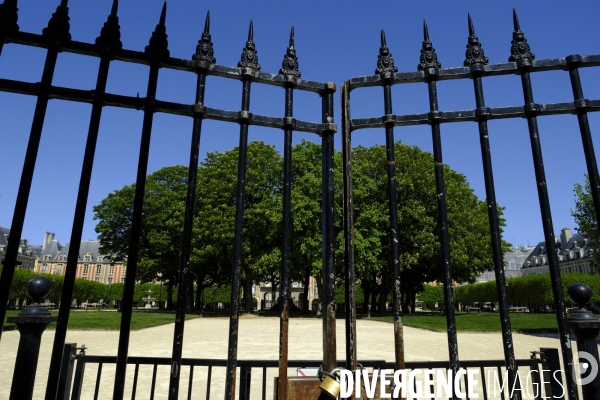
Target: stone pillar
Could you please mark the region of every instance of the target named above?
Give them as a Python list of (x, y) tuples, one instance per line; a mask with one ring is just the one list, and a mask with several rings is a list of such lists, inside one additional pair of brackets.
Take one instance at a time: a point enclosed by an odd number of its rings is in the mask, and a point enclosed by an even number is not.
[(39, 304), (41, 300), (49, 294), (52, 286), (50, 280), (44, 277), (35, 277), (28, 282), (26, 289), (28, 295), (34, 299), (34, 303), (26, 307), (16, 316), (7, 318), (7, 321), (16, 324), (21, 335), (14, 370), (10, 396), (10, 400), (21, 400), (32, 399), (40, 347), (41, 337), (49, 323), (57, 321), (57, 317), (53, 317), (47, 309)]
[(577, 283), (570, 286), (568, 290), (568, 297), (579, 306), (579, 309), (575, 310), (568, 319), (568, 324), (571, 331), (577, 340), (577, 355), (579, 359), (579, 365), (581, 381), (575, 383), (580, 383), (582, 387), (583, 397), (584, 400), (600, 400), (600, 386), (599, 355), (596, 341), (600, 331), (600, 320), (590, 311), (584, 308), (586, 304), (590, 302), (592, 298), (592, 290), (587, 286), (581, 283)]

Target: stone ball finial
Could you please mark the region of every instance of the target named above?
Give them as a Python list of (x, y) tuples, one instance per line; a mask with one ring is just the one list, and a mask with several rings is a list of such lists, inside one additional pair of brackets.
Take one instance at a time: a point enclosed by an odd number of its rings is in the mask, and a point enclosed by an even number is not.
[(582, 283), (576, 283), (571, 285), (568, 289), (567, 293), (569, 298), (572, 302), (576, 303), (580, 309), (584, 309), (585, 305), (591, 301), (593, 294), (591, 289), (586, 285)]
[(42, 276), (38, 276), (33, 278), (27, 283), (26, 290), (27, 294), (34, 299), (34, 301), (38, 303), (49, 294), (52, 287), (52, 282), (47, 278)]

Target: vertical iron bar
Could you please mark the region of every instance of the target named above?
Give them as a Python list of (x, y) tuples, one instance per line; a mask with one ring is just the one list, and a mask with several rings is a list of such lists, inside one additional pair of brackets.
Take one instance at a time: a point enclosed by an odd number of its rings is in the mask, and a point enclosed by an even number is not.
[[(246, 173), (246, 164), (248, 141), (248, 121), (246, 120), (240, 124), (240, 132), (239, 151), (236, 198), (236, 213), (234, 239), (234, 253), (232, 273), (232, 283), (231, 306), (229, 329), (228, 354), (226, 377), (226, 382), (225, 399), (235, 400), (235, 388), (237, 356), (239, 313), (239, 302), (240, 276), (242, 260), (242, 245), (244, 202), (245, 195)], [(242, 103), (242, 112), (249, 112), (251, 82), (247, 77), (243, 80)]]
[(151, 64), (150, 69), (146, 103), (144, 114), (136, 183), (129, 247), (125, 284), (122, 305), (122, 312), (120, 329), (113, 398), (119, 400), (123, 399), (127, 362), (134, 292), (139, 249), (139, 241), (141, 229), (143, 205), (152, 126), (154, 110), (154, 100), (156, 92), (159, 68), (157, 64)]
[(83, 344), (80, 352), (77, 356), (77, 364), (73, 381), (73, 386), (71, 395), (70, 400), (79, 400), (81, 397), (81, 392), (83, 384), (83, 376), (84, 378), (86, 364), (85, 359), (84, 345)]
[(54, 341), (46, 390), (46, 400), (54, 400), (57, 394), (62, 354), (66, 337), (73, 292), (86, 209), (97, 141), (110, 62), (110, 50), (120, 50), (122, 45), (119, 39), (120, 34), (117, 13), (118, 2), (114, 0), (110, 16), (105, 24), (100, 36), (96, 40), (98, 50), (102, 53), (97, 78), (97, 84), (95, 89), (86, 145), (74, 215), (68, 256)]
[[(282, 250), (281, 291), (281, 301), (282, 307), (280, 319), (279, 367), (279, 374), (278, 397), (281, 400), (287, 400), (288, 396), (287, 391), (288, 348), (289, 322), (289, 276), (291, 257), (291, 187), (292, 165), (292, 131), (291, 127), (287, 127), (284, 132), (284, 163), (283, 180), (283, 239)], [(285, 118), (293, 118), (293, 87), (287, 86), (285, 89)]]
[(35, 167), (44, 121), (49, 98), (48, 93), (52, 81), (58, 54), (58, 47), (50, 46), (47, 53), (35, 110), (19, 186), (4, 260), (2, 273), (0, 277), (0, 310), (0, 340), (2, 336), (2, 328), (4, 324), (9, 294), (19, 251), (19, 246)]
[(536, 111), (540, 107), (534, 103), (530, 74), (527, 70), (521, 70), (521, 77), (523, 92), (533, 159), (545, 241), (546, 246), (554, 300), (554, 308), (556, 313), (559, 332), (559, 337), (565, 369), (567, 391), (570, 400), (578, 400), (578, 395), (573, 374), (573, 360), (572, 347), (570, 339), (565, 306), (562, 289), (562, 281), (559, 268), (558, 256), (556, 251), (555, 238), (544, 166), (543, 161), (541, 144), (537, 122)]
[(144, 114), (140, 147), (131, 229), (127, 262), (127, 267), (122, 304), (122, 311), (113, 395), (113, 400), (122, 400), (124, 393), (132, 311), (133, 300), (138, 259), (145, 187), (152, 128), (153, 117), (155, 110), (155, 98), (161, 58), (169, 56), (168, 44), (165, 25), (166, 15), (166, 1), (162, 9), (159, 21), (145, 50), (146, 55), (150, 61), (150, 67), (147, 92), (144, 107)]
[(350, 101), (350, 92), (346, 81), (341, 89), (342, 109), (342, 129), (343, 187), (344, 193), (343, 202), (345, 267), (345, 309), (346, 313), (345, 322), (346, 344), (346, 368), (352, 371), (357, 370), (356, 315), (356, 291), (355, 287), (356, 277), (355, 272), (354, 239), (353, 199), (352, 176), (352, 155)]
[(71, 386), (73, 378), (73, 369), (75, 362), (76, 357), (77, 343), (66, 343), (64, 348), (61, 369), (60, 381), (56, 398), (59, 400), (68, 400), (70, 397)]
[[(491, 154), (487, 121), (485, 114), (486, 109), (481, 76), (475, 76), (473, 79), (476, 103), (480, 116), (478, 123), (480, 143), (486, 193), (487, 206), (490, 229), (491, 244), (499, 306), (499, 313), (501, 325), (505, 366), (508, 372), (508, 381), (511, 388), (519, 384), (517, 379), (518, 369), (516, 364), (510, 319), (506, 294), (506, 286), (501, 236), (498, 217)], [(520, 396), (520, 391), (515, 390), (515, 396)]]
[[(435, 176), (437, 193), (437, 198), (439, 222), (439, 233), (442, 257), (443, 269), (443, 277), (446, 321), (447, 327), (448, 346), (450, 366), (455, 376), (460, 367), (459, 362), (457, 336), (453, 292), (452, 269), (451, 264), (449, 230), (447, 215), (445, 183), (444, 182), (444, 168), (442, 152), (440, 125), (438, 121), (432, 121), (431, 126), (433, 146)], [(431, 79), (428, 84), (430, 111), (435, 114), (438, 110), (438, 103), (436, 82)]]
[(208, 366), (207, 381), (206, 396), (206, 400), (209, 400), (210, 398), (211, 377), (212, 373), (212, 366)]
[(267, 368), (265, 367), (263, 367), (262, 380), (262, 400), (266, 400), (266, 380)]
[(191, 365), (190, 367), (190, 371), (188, 383), (188, 392), (187, 399), (190, 400), (191, 400), (192, 396), (193, 383), (194, 365)]
[[(183, 340), (187, 298), (191, 250), (191, 246), (197, 178), (202, 121), (201, 117), (194, 117), (189, 164), (185, 214), (184, 219), (182, 252), (181, 259), (179, 285), (174, 332), (170, 379), (169, 398), (177, 399), (179, 392), (179, 381), (180, 375), (183, 344)], [(196, 104), (203, 104), (205, 88), (206, 76), (204, 72), (199, 72), (197, 79)]]
[[(322, 133), (322, 228), (323, 246), (322, 275), (324, 290), (323, 303), (323, 366), (328, 372), (336, 368), (337, 361), (336, 357), (335, 280), (334, 249), (335, 251), (334, 212), (334, 132), (329, 130)], [(322, 95), (322, 123), (333, 123), (334, 119), (333, 112), (333, 100), (334, 84), (328, 83), (329, 90)]]
[(94, 400), (98, 400), (100, 382), (101, 378), (103, 363), (99, 363), (98, 368), (94, 393)]
[(156, 383), (157, 367), (159, 365), (155, 364), (154, 364), (153, 368), (153, 372), (152, 376), (151, 385), (150, 400), (154, 400), (155, 390)]
[(570, 56), (566, 58), (568, 64), (570, 68), (569, 73), (575, 104), (577, 108), (577, 118), (580, 129), (584, 153), (585, 155), (590, 185), (590, 192), (592, 196), (594, 207), (596, 214), (596, 219), (600, 225), (600, 181), (594, 148), (587, 113), (585, 106), (586, 102), (584, 98), (577, 64), (582, 58), (577, 55), (575, 56)]
[(484, 367), (480, 367), (480, 370), (482, 378), (482, 379), (483, 399), (486, 400), (488, 399), (487, 393), (486, 380), (485, 375), (485, 371)]
[[(398, 220), (397, 189), (395, 156), (393, 123), (386, 123), (385, 130), (387, 162), (388, 188), (388, 201), (390, 221), (389, 230), (391, 260), (390, 261), (391, 276), (393, 284), (393, 295), (394, 303), (393, 310), (394, 324), (395, 366), (397, 370), (405, 368), (402, 313), (401, 309), (402, 303), (400, 279), (399, 243)], [(392, 107), (391, 85), (388, 79), (383, 85), (384, 93), (384, 111), (387, 116), (393, 114)]]
[(135, 364), (134, 376), (133, 383), (131, 400), (135, 400), (137, 388), (137, 384), (139, 371), (139, 364)]

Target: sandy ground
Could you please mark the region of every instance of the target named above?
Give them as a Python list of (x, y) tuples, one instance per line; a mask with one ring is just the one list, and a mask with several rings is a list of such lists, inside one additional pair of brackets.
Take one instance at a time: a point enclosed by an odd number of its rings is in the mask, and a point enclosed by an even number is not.
[[(228, 318), (200, 318), (186, 321), (184, 341), (183, 357), (226, 359), (228, 342)], [(240, 319), (239, 334), (238, 359), (278, 359), (279, 318), (245, 316)], [(357, 344), (359, 360), (379, 360), (394, 361), (393, 324), (363, 319), (357, 322)], [(322, 359), (322, 323), (320, 319), (299, 318), (290, 320), (289, 349), (289, 359)], [(404, 327), (406, 361), (448, 360), (447, 338), (445, 333)], [(174, 324), (172, 324), (131, 332), (129, 356), (171, 356)], [(502, 359), (503, 355), (500, 333), (458, 333), (459, 360)], [(88, 346), (87, 355), (117, 355), (118, 331), (69, 331), (67, 341)], [(19, 338), (17, 330), (3, 333), (0, 345), (0, 399), (8, 399)], [(557, 336), (545, 335), (541, 336), (513, 334), (514, 346), (517, 359), (530, 358), (530, 351), (545, 347), (560, 348)], [(47, 331), (43, 336), (34, 395), (34, 399), (43, 399), (54, 331)], [(114, 369), (113, 365), (105, 365), (102, 370), (99, 399), (109, 399), (112, 395)], [(192, 398), (205, 398), (207, 368), (196, 368), (194, 372)], [(152, 367), (141, 366), (136, 398), (147, 399), (149, 395)], [(210, 398), (222, 399), (224, 390), (224, 368), (213, 368)], [(89, 364), (86, 369), (82, 399), (92, 399), (97, 370), (97, 366)], [(163, 399), (167, 396), (169, 368), (160, 366), (158, 370), (155, 399)], [(344, 320), (337, 320), (337, 359), (341, 360), (345, 358)], [(252, 374), (252, 399), (260, 398), (262, 374), (260, 370)], [(181, 399), (187, 396), (189, 369), (181, 369)], [(267, 398), (271, 398), (273, 378), (278, 371), (270, 369), (267, 376)], [(133, 366), (127, 373), (126, 397), (131, 396), (133, 379)], [(295, 376), (297, 371), (290, 369), (289, 374)]]

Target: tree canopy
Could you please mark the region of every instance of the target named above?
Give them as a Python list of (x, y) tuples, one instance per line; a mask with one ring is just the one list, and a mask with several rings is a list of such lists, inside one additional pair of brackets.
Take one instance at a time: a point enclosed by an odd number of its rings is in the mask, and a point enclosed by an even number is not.
[(593, 257), (592, 266), (596, 271), (600, 271), (600, 232), (593, 202), (590, 183), (588, 175), (586, 173), (584, 186), (578, 183), (574, 186), (575, 199), (575, 209), (571, 209), (571, 213), (574, 218), (577, 225), (577, 231), (588, 240), (587, 245), (590, 249), (593, 249)]
[[(441, 253), (438, 235), (438, 219), (433, 157), (430, 153), (398, 142), (395, 146), (398, 189), (398, 208), (403, 289), (407, 301), (413, 300), (416, 293), (422, 291), (424, 283), (442, 279)], [(227, 283), (231, 276), (236, 199), (238, 148), (229, 151), (209, 153), (199, 165), (190, 268), (194, 279), (201, 288)], [(274, 147), (260, 142), (251, 142), (248, 147), (246, 188), (243, 234), (243, 274), (245, 293), (250, 295), (252, 283), (271, 282), (273, 287), (278, 287), (281, 263), (283, 159)], [(380, 294), (380, 304), (386, 300), (388, 292), (389, 228), (387, 193), (386, 155), (385, 146), (359, 147), (353, 149), (353, 174), (356, 271), (367, 301)], [(180, 166), (162, 168), (147, 177), (137, 278), (144, 283), (156, 280), (158, 275), (171, 287), (177, 283), (181, 253), (183, 224), (188, 168)], [(292, 149), (292, 222), (291, 279), (307, 283), (311, 275), (320, 278), (322, 245), (321, 232), (321, 145), (303, 140)], [(472, 282), (479, 273), (492, 267), (486, 204), (475, 196), (465, 177), (445, 166), (445, 178), (453, 277), (458, 282)], [(130, 185), (111, 193), (94, 208), (100, 242), (104, 253), (112, 254), (119, 259), (126, 258), (135, 185)], [(335, 169), (335, 198), (336, 260), (338, 279), (343, 278), (342, 186), (341, 167)], [(335, 165), (341, 166), (341, 153), (335, 152)]]

